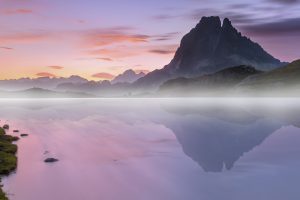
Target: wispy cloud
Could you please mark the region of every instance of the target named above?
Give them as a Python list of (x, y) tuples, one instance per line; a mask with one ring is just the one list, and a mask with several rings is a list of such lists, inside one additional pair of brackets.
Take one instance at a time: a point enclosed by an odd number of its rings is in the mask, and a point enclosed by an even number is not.
[(48, 77), (52, 78), (57, 77), (57, 76), (51, 73), (47, 72), (40, 72), (36, 74), (36, 76), (41, 77)]
[(23, 32), (8, 34), (1, 34), (0, 37), (0, 43), (3, 44), (16, 44), (33, 43), (47, 40), (52, 37), (51, 36), (49, 33), (41, 31), (37, 31), (39, 32)]
[(25, 15), (32, 14), (35, 12), (31, 9), (23, 8), (20, 8), (16, 9), (9, 9), (1, 10), (0, 13), (6, 15)]
[(4, 46), (1, 46), (0, 49), (7, 50), (13, 50), (13, 48)]
[(246, 32), (251, 35), (262, 36), (284, 36), (282, 35), (289, 36), (299, 36), (300, 34), (300, 18), (292, 18), (294, 19), (289, 19), (271, 22), (269, 23), (265, 23), (250, 25), (242, 26), (241, 28)]
[(112, 58), (123, 58), (135, 56), (140, 55), (142, 52), (138, 49), (131, 48), (124, 46), (117, 46), (119, 47), (108, 48), (104, 48), (92, 50), (87, 51), (87, 54), (94, 56), (106, 56)]
[(90, 30), (83, 33), (82, 35), (84, 39), (85, 46), (92, 47), (101, 47), (114, 44), (125, 43), (145, 43), (149, 41), (150, 36), (142, 34), (130, 33), (127, 31), (131, 29), (130, 27), (117, 27), (113, 28), (103, 29), (94, 30)]
[(153, 49), (154, 50), (149, 50), (150, 53), (161, 54), (165, 55), (166, 54), (172, 54), (176, 52), (172, 50), (167, 50)]
[(160, 15), (156, 15), (152, 17), (152, 19), (160, 21), (163, 20), (168, 20), (180, 17), (176, 15), (164, 14), (158, 14)]
[(268, 0), (269, 2), (273, 2), (277, 3), (290, 5), (291, 4), (295, 4), (300, 2), (299, 0)]
[(95, 58), (98, 60), (109, 61), (109, 62), (113, 61), (113, 59), (105, 57), (101, 57), (103, 58)]
[(48, 66), (48, 68), (59, 70), (63, 69), (65, 67), (59, 66)]
[(156, 54), (166, 55), (170, 54), (174, 54), (176, 51), (178, 47), (178, 45), (166, 45), (164, 46), (160, 46), (159, 48), (155, 48), (148, 50), (148, 52)]
[(175, 38), (176, 38), (176, 36), (180, 33), (178, 32), (172, 32), (168, 33), (162, 34), (152, 36), (152, 39), (156, 41), (164, 41), (171, 40)]
[(97, 78), (106, 80), (110, 80), (114, 78), (115, 78), (115, 76), (109, 73), (104, 72), (100, 72), (100, 73), (93, 74), (92, 76), (93, 78)]

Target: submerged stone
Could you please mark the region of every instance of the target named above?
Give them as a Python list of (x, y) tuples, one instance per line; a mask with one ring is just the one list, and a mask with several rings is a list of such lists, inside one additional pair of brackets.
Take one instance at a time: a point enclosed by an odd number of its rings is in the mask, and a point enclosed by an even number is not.
[(55, 158), (48, 158), (44, 160), (44, 162), (49, 163), (58, 162), (59, 160)]
[(3, 125), (3, 129), (9, 129), (9, 125), (8, 124), (4, 124), (6, 125)]

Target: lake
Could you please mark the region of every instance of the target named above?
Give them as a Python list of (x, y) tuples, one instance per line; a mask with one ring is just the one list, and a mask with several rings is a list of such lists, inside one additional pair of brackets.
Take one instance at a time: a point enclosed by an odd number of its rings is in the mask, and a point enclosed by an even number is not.
[[(1, 124), (7, 123), (11, 126), (10, 135), (29, 134), (18, 141), (18, 167), (15, 173), (3, 178), (4, 190), (11, 200), (127, 200), (281, 200), (299, 200), (300, 196), (299, 186), (300, 182), (300, 101), (296, 99), (256, 99), (205, 98), (201, 99), (64, 99), (0, 100), (1, 110), (0, 114)], [(44, 158), (53, 157), (60, 160), (55, 163), (44, 163)], [(13, 129), (18, 129), (21, 133), (13, 133)]]

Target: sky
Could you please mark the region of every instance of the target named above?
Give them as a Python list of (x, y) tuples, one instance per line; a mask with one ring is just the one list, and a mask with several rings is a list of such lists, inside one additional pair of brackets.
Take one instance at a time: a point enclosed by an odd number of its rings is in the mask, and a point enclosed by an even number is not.
[(267, 51), (277, 58), (283, 61), (292, 61), (300, 58), (300, 0), (253, 0), (249, 1), (231, 0), (131, 0), (112, 0), (108, 1), (100, 0), (0, 0), (0, 79), (14, 79), (24, 77), (34, 78), (47, 76), (54, 77), (67, 77), (73, 75), (79, 75), (90, 80), (99, 80), (110, 79), (128, 69), (145, 72), (160, 68), (169, 63), (180, 43), (181, 38), (193, 28), (200, 20), (202, 16), (219, 16), (223, 18), (228, 17), (243, 35), (250, 37), (253, 41), (257, 42)]

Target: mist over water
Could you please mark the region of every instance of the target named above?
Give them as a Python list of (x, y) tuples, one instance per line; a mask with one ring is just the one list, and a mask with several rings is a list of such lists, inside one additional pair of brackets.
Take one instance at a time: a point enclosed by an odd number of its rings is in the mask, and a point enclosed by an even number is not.
[[(11, 127), (9, 134), (19, 135), (11, 131), (18, 128), (22, 134), (28, 132), (29, 136), (18, 141), (18, 167), (16, 173), (3, 179), (4, 189), (12, 200), (26, 199), (31, 200), (51, 200), (55, 199), (90, 200), (99, 199), (124, 200), (178, 200), (186, 199), (193, 200), (241, 200), (265, 199), (280, 200), (284, 199), (299, 200), (300, 162), (299, 158), (300, 148), (300, 105), (298, 99), (244, 98), (202, 98), (179, 99), (56, 99), (0, 100), (1, 110), (0, 114), (1, 124), (9, 123)], [(60, 160), (56, 163), (47, 164), (42, 161), (48, 157), (54, 157)]]

